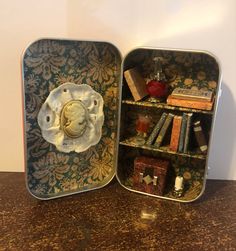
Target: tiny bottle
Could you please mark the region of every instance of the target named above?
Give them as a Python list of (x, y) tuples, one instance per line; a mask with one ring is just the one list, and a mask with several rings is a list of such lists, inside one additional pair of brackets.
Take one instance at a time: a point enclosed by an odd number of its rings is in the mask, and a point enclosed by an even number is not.
[(147, 87), (147, 91), (150, 96), (158, 101), (159, 101), (167, 96), (168, 90), (166, 82), (165, 74), (164, 74), (162, 69), (161, 62), (162, 58), (160, 57), (156, 57), (153, 59), (155, 63), (155, 74), (154, 79), (148, 82)]

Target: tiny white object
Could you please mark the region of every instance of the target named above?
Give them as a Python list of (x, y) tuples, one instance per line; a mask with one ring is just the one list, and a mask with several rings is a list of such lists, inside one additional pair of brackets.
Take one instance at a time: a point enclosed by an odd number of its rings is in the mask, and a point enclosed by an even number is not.
[(183, 189), (183, 177), (181, 176), (177, 176), (175, 180), (175, 190), (178, 190)]
[(90, 147), (97, 144), (100, 141), (102, 133), (102, 128), (104, 121), (103, 104), (104, 104), (102, 96), (97, 92), (93, 90), (91, 86), (84, 84), (79, 85), (67, 82), (52, 90), (40, 110), (38, 116), (38, 123), (41, 129), (42, 135), (46, 141), (55, 145), (59, 151), (66, 152), (74, 151), (79, 153), (85, 151)]

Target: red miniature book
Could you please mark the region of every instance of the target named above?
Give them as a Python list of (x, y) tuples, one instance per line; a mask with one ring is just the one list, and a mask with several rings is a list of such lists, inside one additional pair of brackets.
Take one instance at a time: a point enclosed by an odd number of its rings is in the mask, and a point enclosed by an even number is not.
[(182, 116), (174, 116), (173, 123), (173, 125), (171, 135), (170, 147), (168, 148), (172, 151), (173, 151), (177, 152), (179, 143), (180, 133), (182, 120)]

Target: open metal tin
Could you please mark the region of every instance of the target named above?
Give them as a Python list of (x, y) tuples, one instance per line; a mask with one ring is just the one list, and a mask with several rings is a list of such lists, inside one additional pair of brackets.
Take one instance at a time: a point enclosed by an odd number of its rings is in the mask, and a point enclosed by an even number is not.
[[(190, 111), (196, 118), (200, 117), (204, 122), (204, 128), (207, 133), (208, 153), (210, 148), (211, 139), (220, 90), (221, 72), (219, 63), (209, 52), (158, 48), (138, 48), (132, 51), (122, 60), (119, 50), (112, 44), (105, 42), (69, 40), (59, 39), (41, 39), (30, 44), (24, 52), (22, 61), (24, 130), (25, 162), (26, 185), (30, 193), (37, 198), (45, 200), (101, 188), (109, 183), (115, 174), (120, 184), (129, 190), (157, 197), (185, 202), (196, 200), (204, 192), (208, 166), (208, 156), (197, 153), (181, 154), (174, 153), (162, 148), (158, 149), (136, 146), (127, 140), (134, 134), (135, 120), (137, 113), (147, 113), (153, 115), (153, 121), (158, 119), (162, 111), (171, 111), (177, 114)], [(134, 102), (123, 76), (124, 71), (132, 67), (137, 66), (141, 69), (141, 73), (146, 80), (152, 70), (152, 60), (153, 56), (162, 56), (165, 60), (164, 69), (168, 76), (170, 88), (181, 86), (202, 88), (213, 92), (215, 101), (212, 111), (172, 107), (165, 105), (148, 103), (144, 101)], [(133, 186), (134, 158), (141, 155), (167, 159), (171, 162), (166, 187), (162, 196), (139, 191)], [(72, 127), (64, 129), (71, 121), (66, 119), (65, 107), (73, 107), (79, 112), (81, 118), (81, 109), (86, 111), (87, 135), (83, 140), (84, 148), (80, 147), (81, 141), (71, 139), (73, 135), (68, 132), (78, 133), (81, 127)], [(185, 194), (179, 198), (175, 198), (172, 194), (174, 178), (179, 171), (181, 165), (185, 182)], [(71, 90), (70, 97), (64, 95), (67, 90), (65, 83)], [(95, 121), (100, 115), (101, 129), (99, 129)], [(92, 97), (101, 97), (101, 101), (97, 99), (91, 101)], [(82, 89), (85, 94), (77, 97)], [(57, 140), (59, 133), (63, 140)], [(98, 115), (102, 108), (103, 114)], [(93, 107), (101, 105), (99, 109)], [(81, 125), (84, 121), (77, 121)], [(46, 115), (49, 110), (51, 115)], [(71, 145), (67, 148), (67, 144)]]

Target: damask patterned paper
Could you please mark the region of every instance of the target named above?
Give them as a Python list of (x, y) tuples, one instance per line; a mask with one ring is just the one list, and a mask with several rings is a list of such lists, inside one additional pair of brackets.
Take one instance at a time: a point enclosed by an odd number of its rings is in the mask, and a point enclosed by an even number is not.
[[(108, 183), (114, 175), (115, 171), (115, 160), (117, 123), (117, 111), (119, 88), (121, 59), (118, 50), (109, 43), (99, 42), (71, 41), (67, 40), (43, 39), (35, 42), (29, 46), (25, 52), (23, 59), (24, 105), (25, 129), (25, 141), (27, 184), (30, 191), (34, 196), (44, 199), (85, 191), (101, 187)], [(85, 84), (91, 86), (94, 90), (102, 95), (104, 102), (104, 124), (102, 128), (102, 137), (98, 144), (89, 148), (87, 151), (79, 153), (74, 152), (66, 153), (58, 151), (55, 146), (49, 143), (43, 139), (37, 118), (40, 109), (51, 91), (67, 82), (74, 83), (78, 85)]]
[(206, 53), (202, 52), (175, 51), (173, 50), (145, 49), (141, 48), (132, 51), (124, 60), (124, 65), (125, 69), (135, 65), (135, 66), (139, 66), (143, 76), (147, 81), (152, 79), (154, 72), (155, 74), (153, 59), (155, 57), (159, 57), (163, 58), (162, 63), (162, 67), (164, 72), (167, 79), (168, 84), (170, 88), (170, 91), (177, 87), (181, 87), (189, 89), (194, 89), (209, 90), (214, 92), (215, 95), (218, 86), (219, 70), (219, 66), (214, 57)]

